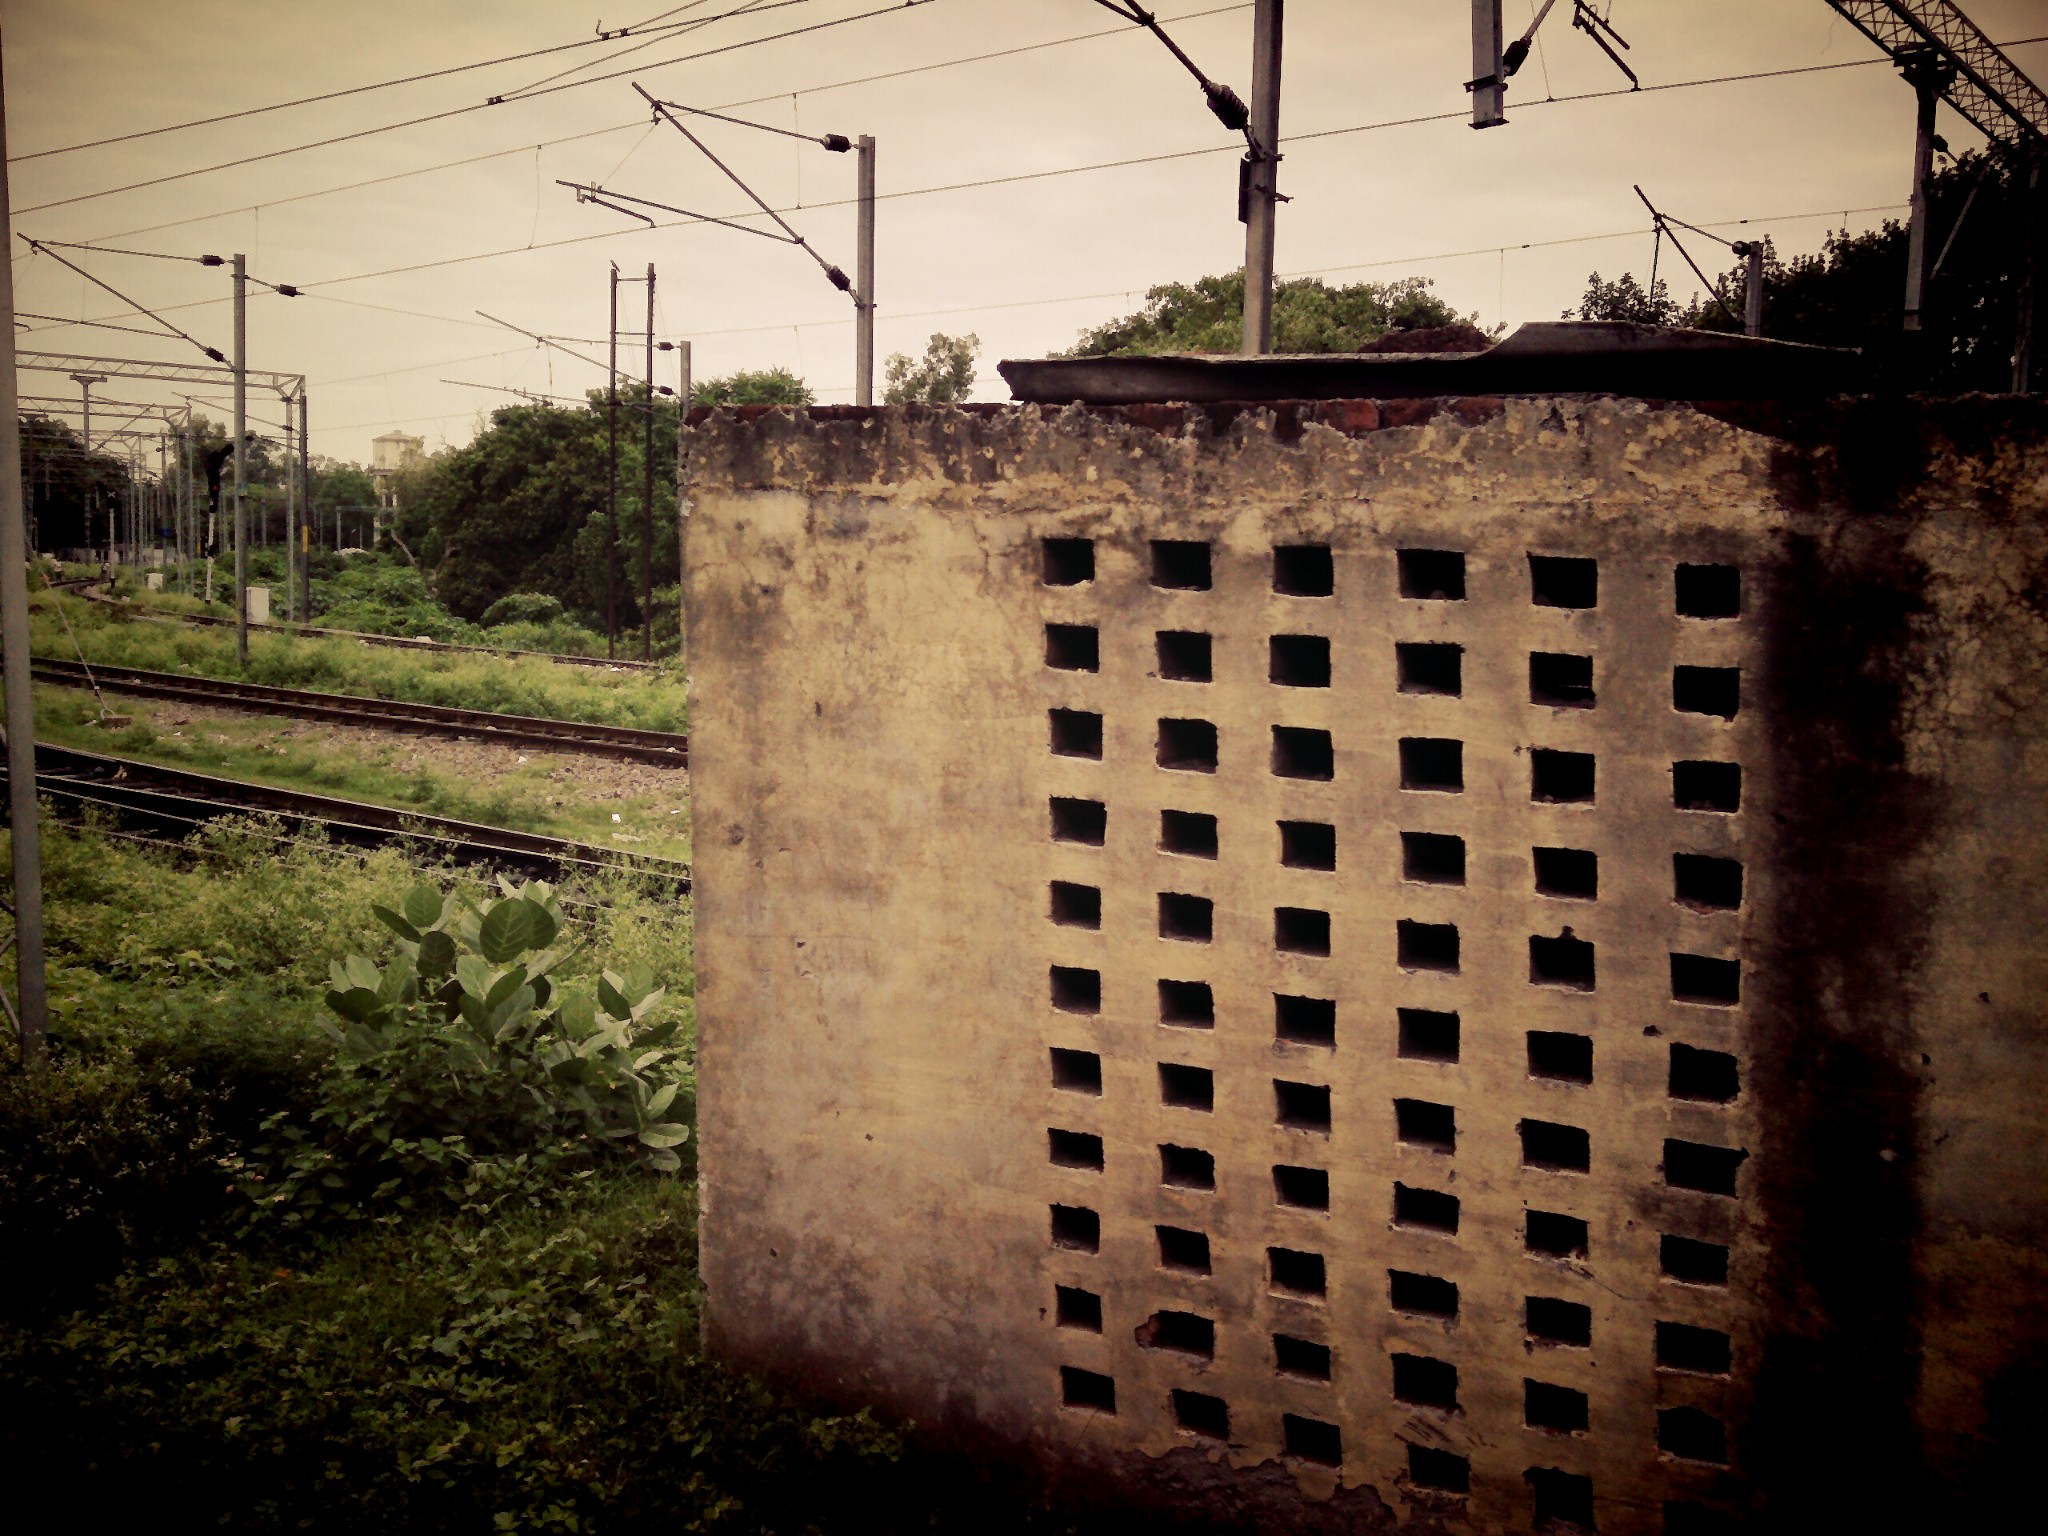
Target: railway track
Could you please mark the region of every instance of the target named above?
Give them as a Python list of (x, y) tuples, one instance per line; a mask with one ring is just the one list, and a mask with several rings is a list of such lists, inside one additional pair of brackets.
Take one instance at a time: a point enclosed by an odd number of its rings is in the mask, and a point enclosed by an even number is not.
[[(191, 772), (38, 742), (36, 749), (38, 795), (73, 816), (97, 809), (125, 829), (181, 839), (207, 822), (238, 814), (267, 813), (338, 845), (370, 849), (401, 840), (429, 855), (552, 879), (569, 874), (624, 871), (669, 883), (680, 894), (691, 890), (690, 865), (566, 840)], [(0, 763), (0, 785), (5, 783), (4, 763)]]
[(512, 745), (587, 752), (680, 768), (687, 767), (687, 736), (627, 727), (563, 721), (248, 683), (34, 657), (30, 666), (34, 680), (67, 687), (97, 687), (125, 694), (244, 709), (302, 719), (332, 721), (448, 737), (470, 738)]
[[(659, 663), (615, 658), (592, 657), (437, 641), (428, 639), (324, 628), (302, 624), (267, 621), (250, 623), (251, 631), (311, 638), (351, 639), (368, 644), (428, 652), (468, 653), (501, 657), (538, 659), (570, 665), (633, 671), (657, 671)], [(187, 623), (217, 627), (234, 627), (237, 621), (231, 616), (138, 611), (136, 615), (153, 622)]]

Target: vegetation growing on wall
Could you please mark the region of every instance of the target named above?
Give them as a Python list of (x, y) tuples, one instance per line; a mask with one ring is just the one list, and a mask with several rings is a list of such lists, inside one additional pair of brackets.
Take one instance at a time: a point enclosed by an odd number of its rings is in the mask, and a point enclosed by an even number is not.
[[(1477, 316), (1462, 317), (1431, 292), (1431, 280), (1418, 277), (1332, 286), (1315, 277), (1284, 279), (1275, 285), (1273, 301), (1273, 351), (1284, 353), (1332, 353), (1358, 350), (1391, 333), (1476, 323)], [(1153, 287), (1142, 310), (1086, 331), (1067, 355), (1079, 357), (1194, 352), (1238, 352), (1242, 342), (1243, 274), (1236, 272)]]

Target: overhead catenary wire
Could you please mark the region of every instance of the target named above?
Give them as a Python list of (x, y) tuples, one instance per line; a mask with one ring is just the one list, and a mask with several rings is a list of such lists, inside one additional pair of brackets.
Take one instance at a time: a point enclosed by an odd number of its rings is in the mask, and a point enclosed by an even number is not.
[[(257, 163), (457, 117), (505, 104), (501, 98), (495, 98), (305, 143), (268, 151), (16, 209), (17, 216), (68, 206)], [(818, 23), (628, 69), (546, 87), (518, 98), (524, 101), (679, 63), (693, 62), (755, 46), (890, 15), (931, 4), (936, 0), (897, 0), (893, 4)]]
[(228, 361), (222, 352), (206, 345), (77, 264), (51, 250), (44, 244), (22, 233), (21, 238), (33, 249), (52, 258), (130, 306), (133, 312), (155, 320), (170, 335), (183, 339), (216, 363), (224, 364)]

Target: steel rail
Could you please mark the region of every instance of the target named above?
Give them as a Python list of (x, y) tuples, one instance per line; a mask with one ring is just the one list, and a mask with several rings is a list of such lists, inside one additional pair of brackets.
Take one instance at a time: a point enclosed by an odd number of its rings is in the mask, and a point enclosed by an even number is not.
[(90, 686), (95, 680), (102, 689), (139, 696), (440, 736), (481, 739), (502, 744), (584, 752), (682, 768), (687, 766), (687, 736), (668, 732), (279, 687), (228, 680), (143, 670), (38, 657), (30, 664), (34, 680), (60, 686)]
[(138, 824), (183, 835), (210, 821), (236, 815), (267, 814), (290, 820), (336, 844), (366, 849), (400, 841), (442, 854), (459, 863), (488, 865), (536, 874), (582, 872), (626, 873), (667, 881), (681, 893), (691, 890), (691, 867), (683, 862), (617, 851), (561, 839), (219, 777), (38, 742), (36, 749), (38, 795), (61, 807), (101, 809), (129, 828)]

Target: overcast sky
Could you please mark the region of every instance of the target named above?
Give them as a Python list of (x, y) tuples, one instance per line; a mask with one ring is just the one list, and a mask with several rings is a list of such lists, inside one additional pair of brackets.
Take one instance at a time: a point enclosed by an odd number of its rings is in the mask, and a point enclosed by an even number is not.
[[(643, 34), (597, 43), (595, 28), (633, 26), (672, 8), (657, 0), (618, 9), (552, 0), (272, 0), (6, 0), (1, 5), (14, 228), (30, 235), (187, 256), (244, 251), (257, 277), (308, 286), (308, 297), (251, 299), (249, 365), (309, 376), (315, 453), (365, 461), (371, 437), (394, 428), (459, 445), (479, 430), (503, 385), (572, 396), (602, 381), (604, 371), (477, 318), (480, 309), (602, 359), (609, 262), (635, 277), (657, 264), (657, 335), (693, 339), (698, 377), (779, 365), (797, 370), (825, 402), (852, 399), (852, 306), (799, 250), (714, 226), (658, 229), (578, 201), (555, 180), (587, 181), (705, 214), (742, 215), (749, 204), (676, 130), (653, 124), (634, 89), (810, 133), (874, 134), (879, 141), (878, 356), (919, 350), (934, 329), (981, 337), (979, 398), (1007, 398), (993, 362), (1068, 347), (1083, 328), (1135, 308), (1149, 285), (1232, 269), (1242, 261), (1234, 147), (1167, 51), (1089, 0), (696, 0)], [(1912, 136), (1912, 92), (1825, 0), (1602, 0), (1645, 90), (1571, 101), (1628, 84), (1558, 4), (1509, 95), (1509, 125), (1480, 133), (1467, 127), (1470, 42), (1466, 0), (1290, 0), (1286, 17), (1278, 269), (1341, 281), (1421, 275), (1484, 326), (1558, 317), (1594, 272), (1647, 271), (1651, 241), (1634, 182), (1671, 214), (1730, 237), (1767, 232), (1787, 254), (1904, 211)], [(853, 268), (853, 159), (810, 144), (699, 119), (699, 134), (833, 262)], [(231, 343), (227, 276), (190, 263), (64, 253), (211, 347)], [(1153, 0), (1172, 34), (1209, 73), (1249, 94), (1251, 4)], [(16, 241), (17, 311), (147, 326), (121, 303)], [(184, 342), (34, 319), (16, 333), (23, 348), (203, 362)], [(588, 46), (104, 147), (43, 155), (108, 137), (588, 40)], [(2045, 0), (1964, 0), (1967, 12), (1999, 42), (2048, 34)], [(2012, 49), (2035, 80), (2048, 79), (2048, 43)], [(24, 372), (24, 394), (73, 392), (61, 374)], [(118, 398), (176, 402), (176, 388), (122, 382)], [(299, 147), (440, 112), (451, 116), (318, 148)], [(1684, 82), (1859, 62), (1858, 66), (1699, 86)], [(622, 289), (622, 326), (644, 326), (643, 288)], [(1981, 140), (1944, 107), (1942, 130), (1958, 151)], [(1664, 269), (1681, 298), (1697, 286), (1666, 249)], [(1505, 0), (1509, 29), (1527, 25), (1533, 0)], [(1692, 241), (1710, 273), (1728, 265), (1725, 251)]]

